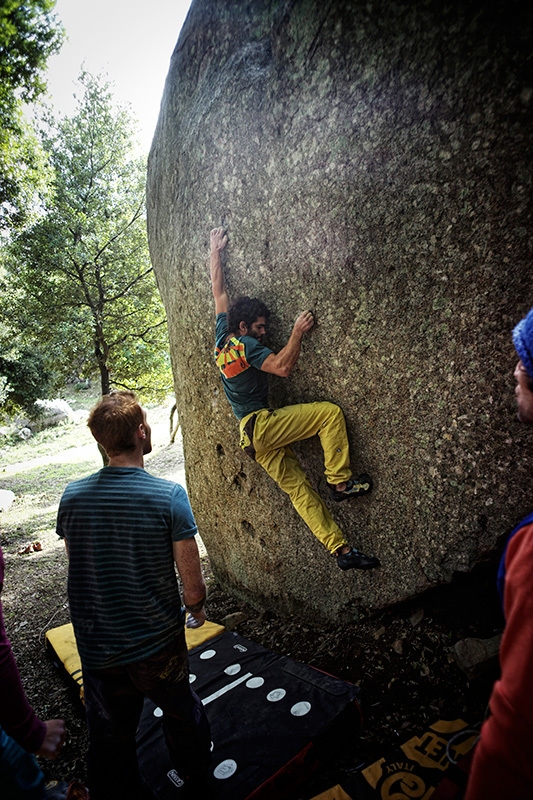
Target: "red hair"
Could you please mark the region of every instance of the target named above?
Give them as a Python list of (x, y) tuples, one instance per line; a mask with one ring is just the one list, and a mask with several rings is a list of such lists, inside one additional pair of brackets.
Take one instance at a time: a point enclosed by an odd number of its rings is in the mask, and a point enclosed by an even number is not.
[(92, 409), (88, 419), (88, 425), (94, 438), (104, 449), (109, 456), (119, 455), (120, 453), (134, 450), (136, 445), (135, 435), (139, 425), (144, 423), (144, 413), (134, 393), (130, 391), (119, 391), (108, 395), (104, 395), (97, 405)]

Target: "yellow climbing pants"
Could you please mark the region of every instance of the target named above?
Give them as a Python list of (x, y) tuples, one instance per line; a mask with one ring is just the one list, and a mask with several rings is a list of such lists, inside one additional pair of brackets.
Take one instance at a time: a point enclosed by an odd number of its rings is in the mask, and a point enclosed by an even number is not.
[(264, 409), (246, 416), (240, 422), (241, 448), (250, 443), (244, 429), (251, 417), (255, 415), (255, 422), (252, 445), (255, 450), (255, 459), (289, 496), (295, 509), (313, 533), (332, 554), (348, 541), (333, 519), (323, 500), (311, 485), (290, 446), (294, 442), (318, 435), (324, 452), (324, 472), (328, 483), (337, 484), (348, 480), (351, 476), (349, 465), (349, 447), (344, 416), (339, 406), (329, 402), (316, 402), (289, 406), (274, 410)]

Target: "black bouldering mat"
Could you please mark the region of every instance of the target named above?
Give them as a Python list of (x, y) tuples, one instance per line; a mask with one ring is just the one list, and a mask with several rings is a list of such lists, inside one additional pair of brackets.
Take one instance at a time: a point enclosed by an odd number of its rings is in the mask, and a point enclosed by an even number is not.
[[(211, 797), (205, 800), (280, 800), (294, 797), (295, 787), (310, 775), (351, 738), (357, 739), (361, 722), (358, 687), (272, 652), (234, 633), (224, 633), (190, 652), (191, 683), (204, 704), (210, 722), (212, 734)], [(138, 735), (138, 747), (141, 775), (159, 800), (180, 800), (182, 781), (170, 764), (160, 725), (160, 710), (146, 700)]]

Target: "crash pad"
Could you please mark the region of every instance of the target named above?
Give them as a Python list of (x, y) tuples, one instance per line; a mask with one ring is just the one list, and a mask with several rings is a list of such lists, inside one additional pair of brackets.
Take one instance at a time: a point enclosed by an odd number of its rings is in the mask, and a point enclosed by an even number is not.
[[(409, 800), (414, 797), (426, 800), (434, 795), (436, 789), (453, 766), (469, 753), (477, 740), (478, 732), (461, 719), (439, 720), (429, 726), (418, 735), (412, 737), (403, 744), (391, 747), (383, 756), (371, 764), (343, 778), (338, 784), (315, 796), (313, 800), (393, 800)], [(455, 777), (458, 770), (454, 770)]]
[[(277, 654), (235, 633), (227, 632), (190, 651), (191, 684), (202, 701), (211, 726), (212, 750), (209, 800), (280, 800), (294, 797), (295, 788), (326, 763), (344, 746), (358, 737), (361, 724), (358, 687), (306, 665)], [(138, 735), (138, 750), (141, 775), (158, 800), (179, 800), (183, 782), (170, 762), (160, 727), (160, 710), (146, 700)]]
[[(48, 649), (56, 663), (79, 688), (80, 697), (83, 701), (83, 681), (81, 663), (76, 644), (72, 623), (67, 624), (54, 628), (46, 632), (45, 637)], [(223, 632), (225, 627), (212, 622), (206, 622), (199, 628), (185, 628), (187, 646), (189, 651)]]

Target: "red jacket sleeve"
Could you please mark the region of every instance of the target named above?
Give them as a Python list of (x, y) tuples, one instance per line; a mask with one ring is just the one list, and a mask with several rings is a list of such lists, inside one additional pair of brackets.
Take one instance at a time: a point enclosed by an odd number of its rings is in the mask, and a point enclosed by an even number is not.
[(533, 796), (533, 525), (529, 524), (518, 530), (508, 544), (505, 562), (506, 570), (504, 597), (504, 608), (506, 623), (500, 650), (501, 678), (494, 685), (490, 700), (491, 715), (484, 723), (474, 757), (465, 800), (488, 800), (507, 797), (516, 800), (530, 800)]
[[(0, 725), (8, 735), (12, 737), (22, 747), (29, 752), (35, 753), (40, 747), (44, 739), (46, 731), (45, 723), (40, 720), (26, 698), (18, 670), (5, 629), (1, 601), (0, 603)], [(3, 585), (4, 563), (2, 552), (0, 548), (0, 593)]]

